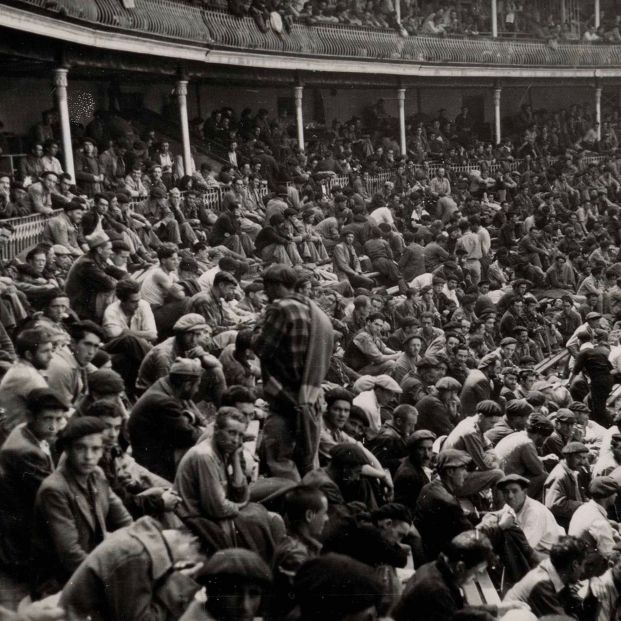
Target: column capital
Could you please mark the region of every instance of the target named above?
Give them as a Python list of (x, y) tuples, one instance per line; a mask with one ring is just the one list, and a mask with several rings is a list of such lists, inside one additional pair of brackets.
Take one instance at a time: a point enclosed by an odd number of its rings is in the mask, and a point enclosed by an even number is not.
[(68, 84), (68, 69), (64, 67), (54, 69), (54, 86), (58, 88), (58, 87), (63, 88), (67, 88)]
[(397, 98), (399, 102), (405, 102), (406, 88), (400, 86), (397, 90)]
[(294, 97), (296, 101), (300, 100), (301, 101), (302, 100), (304, 88), (303, 85), (295, 85), (294, 88)]
[(495, 103), (499, 103), (501, 99), (502, 89), (501, 87), (497, 86), (496, 86), (493, 91), (493, 95), (494, 101)]
[(176, 84), (175, 95), (180, 96), (187, 97), (188, 91), (188, 80), (179, 80)]

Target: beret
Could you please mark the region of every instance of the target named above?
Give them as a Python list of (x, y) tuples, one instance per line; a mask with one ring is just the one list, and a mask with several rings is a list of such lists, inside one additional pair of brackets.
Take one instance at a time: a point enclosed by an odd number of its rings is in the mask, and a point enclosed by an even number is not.
[(398, 394), (401, 394), (403, 391), (399, 385), (393, 378), (385, 374), (375, 377), (375, 386), (377, 386)]
[(516, 483), (520, 484), (522, 488), (528, 488), (530, 485), (530, 481), (526, 478), (520, 475), (516, 474), (510, 474), (503, 477), (497, 484), (498, 489), (503, 489), (507, 485), (511, 483)]
[(332, 464), (342, 466), (353, 466), (364, 465), (368, 463), (366, 456), (362, 449), (358, 445), (351, 443), (343, 443), (334, 446), (331, 453)]
[(88, 375), (87, 381), (89, 393), (95, 393), (103, 395), (122, 393), (125, 389), (124, 379), (113, 369), (103, 369), (99, 369)]
[(605, 498), (611, 496), (619, 491), (619, 487), (616, 481), (611, 476), (599, 476), (593, 478), (589, 486), (589, 492), (592, 498)]
[(180, 333), (198, 330), (205, 330), (209, 327), (204, 317), (197, 313), (190, 313), (180, 317), (173, 326), (173, 332)]
[(565, 455), (584, 453), (588, 453), (589, 449), (581, 442), (570, 442), (562, 448), (562, 454)]
[(365, 427), (369, 427), (370, 423), (368, 415), (363, 409), (356, 405), (352, 404), (348, 421), (355, 421), (359, 422), (365, 426)]
[(177, 358), (172, 364), (169, 371), (169, 374), (174, 375), (184, 375), (194, 377), (200, 377), (202, 374), (202, 367), (200, 361), (195, 359), (181, 358)]
[(295, 597), (300, 606), (302, 619), (339, 619), (358, 613), (374, 606), (379, 606), (382, 598), (382, 585), (370, 567), (348, 556), (330, 553), (309, 560), (302, 565), (296, 574), (294, 580)]
[(86, 236), (85, 236), (89, 249), (93, 249), (110, 241), (110, 239), (106, 233), (102, 231), (100, 232), (98, 231)]
[(524, 399), (517, 399), (509, 402), (506, 406), (505, 411), (508, 416), (527, 416), (531, 414), (535, 409)]
[(263, 274), (263, 282), (269, 282), (280, 283), (286, 286), (293, 287), (298, 279), (298, 274), (291, 268), (283, 264), (273, 264), (266, 269)]
[(158, 199), (162, 199), (167, 197), (166, 191), (157, 186), (151, 189), (150, 194), (150, 198)]
[(64, 450), (75, 441), (86, 436), (102, 433), (106, 428), (105, 422), (95, 417), (83, 416), (85, 417), (72, 417), (68, 422), (65, 428), (59, 433), (56, 444), (60, 451)]
[(559, 422), (575, 423), (576, 419), (574, 413), (570, 409), (562, 408), (558, 410), (555, 416), (555, 420)]
[(430, 440), (435, 441), (437, 438), (436, 434), (431, 431), (426, 429), (422, 429), (414, 432), (407, 438), (406, 444), (408, 448), (415, 447), (421, 442), (426, 440)]
[(437, 381), (435, 385), (436, 389), (441, 390), (453, 390), (457, 391), (461, 390), (462, 386), (460, 382), (456, 379), (450, 376), (445, 376)]
[(254, 552), (246, 549), (238, 548), (228, 548), (217, 552), (207, 561), (197, 577), (198, 582), (204, 585), (212, 584), (224, 578), (234, 578), (268, 587), (272, 581), (272, 574), (265, 561)]
[(29, 411), (34, 414), (46, 408), (50, 408), (68, 410), (69, 406), (58, 393), (51, 389), (46, 387), (47, 388), (36, 388), (30, 391), (26, 397), (26, 406)]
[(468, 465), (471, 460), (470, 456), (464, 451), (456, 449), (445, 449), (440, 452), (437, 459), (437, 469), (441, 471), (447, 468), (453, 468)]

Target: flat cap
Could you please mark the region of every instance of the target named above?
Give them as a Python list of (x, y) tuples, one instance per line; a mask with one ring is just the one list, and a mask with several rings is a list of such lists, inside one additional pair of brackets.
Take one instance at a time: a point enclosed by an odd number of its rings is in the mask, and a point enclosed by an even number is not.
[(86, 436), (103, 433), (106, 428), (106, 424), (98, 418), (86, 416), (81, 417), (72, 417), (68, 422), (66, 426), (59, 434), (56, 443), (59, 450), (63, 451), (74, 442), (79, 439)]
[(228, 548), (216, 552), (206, 563), (197, 577), (198, 582), (204, 585), (212, 584), (220, 580), (233, 578), (267, 587), (272, 583), (272, 575), (270, 569), (257, 553), (246, 549), (238, 548)]
[(500, 346), (502, 347), (507, 345), (516, 344), (517, 344), (517, 340), (511, 337), (504, 337), (500, 342)]
[(115, 370), (103, 368), (90, 373), (87, 378), (88, 389), (90, 394), (95, 393), (99, 395), (105, 395), (120, 394), (125, 390), (125, 386), (123, 378)]
[(457, 391), (461, 390), (462, 386), (460, 382), (456, 379), (450, 376), (445, 376), (437, 381), (435, 385), (437, 390), (452, 390)]
[(364, 452), (358, 445), (351, 443), (344, 443), (342, 444), (337, 444), (331, 451), (331, 457), (333, 465), (342, 466), (359, 466), (367, 464), (368, 462)]
[(478, 366), (478, 370), (485, 369), (494, 364), (500, 360), (499, 356), (494, 351), (485, 355), (480, 361)]
[(200, 361), (196, 359), (181, 358), (177, 358), (172, 364), (169, 371), (169, 375), (183, 375), (193, 377), (200, 377), (202, 374), (202, 367)]
[(189, 313), (179, 318), (173, 327), (173, 331), (177, 333), (183, 333), (193, 331), (200, 331), (208, 329), (209, 327), (204, 317), (197, 313)]
[(554, 417), (556, 421), (566, 423), (575, 423), (576, 419), (575, 415), (570, 409), (564, 408), (560, 408)]
[(393, 378), (386, 374), (382, 374), (375, 378), (375, 386), (380, 387), (392, 392), (399, 394), (403, 392), (402, 388), (399, 385)]
[(599, 319), (603, 316), (600, 313), (596, 312), (589, 312), (586, 316), (586, 321), (595, 320), (595, 319)]
[(423, 356), (416, 364), (417, 368), (429, 368), (438, 367), (439, 363), (438, 359), (433, 356)]
[(89, 235), (85, 236), (86, 241), (89, 247), (89, 249), (93, 249), (106, 243), (111, 240), (105, 232), (101, 231), (97, 231)]
[(577, 401), (573, 401), (568, 406), (571, 411), (575, 413), (585, 413), (590, 414), (590, 410), (589, 408), (585, 403)]
[(506, 406), (505, 411), (508, 416), (529, 416), (535, 409), (524, 399), (517, 399), (509, 402)]
[(54, 244), (52, 247), (53, 254), (58, 256), (65, 255), (70, 255), (70, 252), (64, 245), (60, 244)]
[(534, 432), (539, 433), (543, 433), (549, 435), (552, 433), (554, 427), (552, 423), (548, 418), (543, 415), (539, 413), (534, 413), (530, 415), (527, 425), (527, 428)]
[(439, 453), (437, 460), (437, 469), (441, 471), (447, 468), (454, 468), (464, 466), (470, 463), (471, 459), (467, 452), (456, 449), (445, 449)]
[(513, 329), (514, 334), (517, 334), (524, 331), (528, 332), (528, 328), (524, 326), (520, 325), (518, 325)]
[(530, 481), (526, 478), (520, 475), (516, 474), (510, 474), (503, 477), (497, 484), (498, 489), (503, 489), (507, 485), (511, 483), (516, 483), (520, 485), (524, 489), (530, 487)]
[(298, 279), (298, 275), (295, 270), (283, 264), (272, 264), (263, 272), (263, 282), (269, 282), (280, 283), (289, 287), (293, 287)]
[(417, 446), (421, 442), (427, 440), (436, 441), (437, 437), (435, 433), (429, 430), (424, 429), (416, 431), (409, 436), (406, 442), (407, 447), (413, 447)]
[(562, 455), (567, 455), (583, 453), (588, 453), (589, 449), (581, 442), (570, 442), (562, 448)]
[(611, 476), (599, 476), (593, 478), (589, 486), (589, 492), (592, 498), (605, 498), (611, 496), (619, 491), (619, 487), (616, 481)]
[(28, 393), (26, 397), (26, 407), (33, 414), (47, 408), (54, 409), (61, 409), (67, 411), (69, 408), (68, 404), (64, 401), (61, 395), (49, 388), (35, 388)]

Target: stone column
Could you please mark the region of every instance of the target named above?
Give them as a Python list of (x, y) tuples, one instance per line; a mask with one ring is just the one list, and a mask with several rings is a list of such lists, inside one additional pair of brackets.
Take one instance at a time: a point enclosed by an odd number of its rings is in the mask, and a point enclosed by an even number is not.
[(54, 72), (54, 80), (56, 103), (59, 115), (62, 147), (64, 159), (64, 171), (71, 176), (73, 183), (75, 183), (75, 173), (69, 114), (67, 89), (68, 83), (67, 77), (68, 73), (68, 68), (57, 68)]
[(183, 158), (184, 171), (185, 175), (191, 176), (194, 172), (192, 160), (187, 104), (188, 85), (188, 81), (182, 79), (177, 82), (175, 93), (177, 97), (179, 112)]
[(303, 86), (298, 85), (294, 87), (295, 113), (298, 144), (300, 151), (304, 151), (305, 147), (304, 136), (303, 104)]
[(597, 82), (595, 90), (595, 108), (597, 139), (601, 141), (601, 128), (602, 118), (601, 109), (602, 89), (601, 85)]
[(407, 153), (406, 132), (405, 119), (405, 98), (406, 88), (397, 88), (397, 95), (399, 111), (399, 129), (400, 143), (401, 155), (406, 155)]
[(501, 121), (501, 96), (502, 90), (500, 86), (495, 86), (493, 95), (494, 111), (494, 132), (496, 145), (500, 143), (502, 138)]
[(498, 38), (498, 19), (497, 0), (491, 0), (491, 20), (492, 38)]
[(600, 24), (600, 0), (594, 0), (594, 24), (596, 28), (599, 28)]

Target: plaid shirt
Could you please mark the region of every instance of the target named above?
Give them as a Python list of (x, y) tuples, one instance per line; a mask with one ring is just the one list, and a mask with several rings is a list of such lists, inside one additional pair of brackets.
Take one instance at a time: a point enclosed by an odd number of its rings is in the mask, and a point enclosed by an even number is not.
[(289, 297), (278, 300), (266, 309), (265, 319), (262, 330), (256, 341), (255, 350), (261, 361), (265, 395), (272, 400), (283, 400), (297, 403), (299, 390), (303, 382), (305, 365), (310, 336), (311, 322), (310, 309), (304, 297), (294, 293)]

